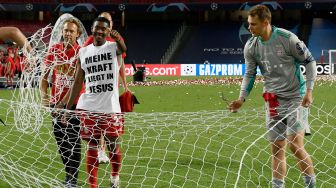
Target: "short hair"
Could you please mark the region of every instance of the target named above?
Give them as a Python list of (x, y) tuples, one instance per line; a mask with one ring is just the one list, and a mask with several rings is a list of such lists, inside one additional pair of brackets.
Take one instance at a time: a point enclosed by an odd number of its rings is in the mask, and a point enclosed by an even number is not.
[(93, 25), (96, 21), (104, 22), (107, 23), (108, 27), (110, 27), (110, 21), (104, 17), (98, 17), (93, 21)]
[(100, 17), (104, 17), (111, 21), (113, 20), (111, 14), (108, 12), (102, 12), (97, 16)]
[(80, 24), (78, 20), (73, 18), (70, 18), (66, 20), (65, 19), (64, 24), (67, 23), (72, 23), (76, 25), (77, 26), (77, 30), (79, 34), (79, 35), (83, 32)]
[(267, 19), (271, 24), (271, 22), (272, 16), (270, 11), (268, 7), (264, 5), (257, 5), (253, 7), (249, 10), (248, 15), (254, 17), (254, 16), (258, 16), (261, 21), (263, 21)]
[(111, 25), (113, 25), (113, 20), (111, 14), (108, 12), (103, 12), (99, 14), (98, 17), (104, 17), (109, 20)]

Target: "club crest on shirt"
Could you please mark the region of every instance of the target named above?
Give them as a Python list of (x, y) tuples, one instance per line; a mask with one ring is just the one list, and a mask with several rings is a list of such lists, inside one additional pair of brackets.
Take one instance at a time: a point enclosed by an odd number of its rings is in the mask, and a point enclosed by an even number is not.
[(283, 56), (285, 53), (284, 49), (282, 45), (277, 45), (275, 46), (276, 52), (276, 54), (279, 56)]

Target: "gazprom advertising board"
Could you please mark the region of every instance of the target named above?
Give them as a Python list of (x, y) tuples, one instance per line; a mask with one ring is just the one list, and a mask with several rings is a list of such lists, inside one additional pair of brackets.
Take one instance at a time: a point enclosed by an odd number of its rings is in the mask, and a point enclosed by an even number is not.
[[(145, 68), (145, 75), (150, 76), (241, 76), (245, 74), (245, 64), (148, 64), (142, 65), (137, 65), (138, 68), (143, 67)], [(330, 74), (330, 70), (332, 73), (334, 69), (327, 64), (317, 64), (317, 71), (318, 75)], [(130, 64), (126, 64), (125, 71), (127, 76), (130, 76), (134, 74), (134, 70)], [(301, 70), (305, 75), (305, 67), (301, 65)], [(260, 71), (257, 67), (257, 75), (260, 75)]]
[(245, 64), (181, 64), (181, 76), (236, 76), (243, 75), (245, 70)]
[[(236, 76), (243, 75), (245, 70), (245, 64), (147, 64), (143, 65), (137, 65), (137, 67), (145, 67), (146, 73), (144, 73), (148, 76)], [(134, 71), (131, 65), (126, 64), (126, 75), (133, 75)]]

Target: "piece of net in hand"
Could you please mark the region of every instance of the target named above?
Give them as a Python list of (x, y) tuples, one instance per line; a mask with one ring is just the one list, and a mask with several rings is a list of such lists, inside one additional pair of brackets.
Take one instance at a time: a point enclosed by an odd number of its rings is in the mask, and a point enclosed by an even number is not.
[[(70, 18), (77, 20), (80, 25), (81, 33), (77, 41), (79, 45), (83, 44), (87, 37), (87, 34), (84, 26), (79, 20), (70, 14), (63, 14), (58, 19), (54, 26), (48, 25), (45, 27), (40, 29), (28, 39), (30, 44), (33, 48), (33, 52), (28, 52), (27, 50), (23, 50), (25, 57), (21, 63), (23, 67), (22, 77), (19, 83), (19, 87), (16, 91), (16, 93), (13, 97), (13, 101), (17, 101), (19, 105), (15, 108), (11, 108), (8, 112), (13, 112), (15, 119), (14, 125), (23, 131), (33, 131), (40, 128), (43, 123), (44, 119), (52, 109), (44, 108), (41, 102), (41, 97), (39, 87), (41, 80), (46, 72), (51, 71), (57, 66), (68, 66), (69, 62), (73, 62), (78, 56), (77, 53), (74, 57), (67, 59), (55, 59), (49, 66), (45, 66), (44, 62), (49, 48), (62, 41), (62, 32), (64, 21)], [(69, 77), (69, 80), (64, 80), (70, 86), (74, 77)], [(62, 50), (52, 52), (56, 55), (64, 53), (64, 50)], [(62, 88), (58, 91), (62, 93)], [(52, 80), (50, 76), (48, 80)], [(53, 96), (49, 95), (49, 99)]]

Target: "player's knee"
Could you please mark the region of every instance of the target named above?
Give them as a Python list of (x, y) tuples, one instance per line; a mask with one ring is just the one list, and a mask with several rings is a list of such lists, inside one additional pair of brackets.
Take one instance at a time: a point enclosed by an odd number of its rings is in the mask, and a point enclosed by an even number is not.
[(289, 143), (288, 146), (289, 144), (289, 149), (291, 150), (293, 154), (297, 155), (303, 152), (305, 152), (305, 150), (303, 146), (296, 143)]

